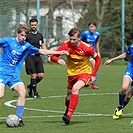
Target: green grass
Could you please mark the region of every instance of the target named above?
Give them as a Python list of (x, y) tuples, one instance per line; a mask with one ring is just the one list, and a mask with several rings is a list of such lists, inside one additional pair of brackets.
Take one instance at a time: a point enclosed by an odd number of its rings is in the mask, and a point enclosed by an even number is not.
[[(28, 94), (27, 96), (25, 113), (24, 114), (23, 120), (26, 125), (24, 128), (7, 128), (5, 124), (5, 118), (8, 114), (15, 113), (15, 108), (5, 106), (4, 103), (8, 101), (17, 99), (17, 93), (12, 92), (7, 86), (5, 90), (5, 94), (4, 98), (0, 100), (0, 132), (3, 133), (44, 133), (113, 133), (126, 133), (124, 132), (133, 133), (133, 124), (131, 125), (130, 123), (133, 118), (132, 116), (133, 112), (132, 107), (133, 109), (133, 103), (132, 98), (130, 102), (124, 109), (123, 116), (118, 120), (113, 120), (112, 117), (115, 108), (118, 104), (118, 93), (120, 89), (124, 72), (126, 68), (126, 65), (119, 65), (103, 66), (102, 64), (99, 70), (97, 84), (100, 88), (98, 90), (94, 90), (87, 88), (83, 88), (80, 92), (80, 96), (78, 105), (76, 109), (73, 117), (69, 126), (65, 126), (61, 118), (65, 109), (64, 100), (65, 99), (67, 82), (66, 67), (63, 67), (56, 64), (45, 64), (45, 77), (38, 85), (38, 89), (39, 93), (42, 97), (42, 99), (28, 99)], [(21, 76), (26, 86), (29, 82), (29, 76), (27, 76), (23, 68)], [(12, 104), (13, 105), (17, 104), (14, 101)]]

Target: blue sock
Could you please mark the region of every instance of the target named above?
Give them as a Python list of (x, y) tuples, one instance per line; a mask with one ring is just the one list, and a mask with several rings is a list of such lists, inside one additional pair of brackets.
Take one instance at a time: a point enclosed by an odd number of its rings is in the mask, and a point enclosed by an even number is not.
[(124, 107), (129, 103), (124, 101), (124, 103), (123, 107)]
[(24, 113), (24, 106), (16, 106), (16, 115), (20, 118), (18, 119), (22, 119), (22, 117)]
[(124, 101), (126, 94), (120, 94), (119, 92), (119, 104), (122, 106), (124, 106), (125, 102)]
[(96, 73), (96, 80), (95, 79), (94, 84), (96, 84), (97, 77), (98, 79), (98, 73)]

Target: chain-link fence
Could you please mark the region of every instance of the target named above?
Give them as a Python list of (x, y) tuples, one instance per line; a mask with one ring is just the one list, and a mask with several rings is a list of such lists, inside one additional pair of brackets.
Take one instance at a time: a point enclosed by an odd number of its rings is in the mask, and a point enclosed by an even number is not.
[(68, 38), (67, 34), (70, 29), (75, 26), (76, 23), (81, 16), (81, 14), (82, 10), (87, 3), (83, 2), (79, 3), (70, 3), (63, 0), (62, 1), (46, 0), (42, 0), (38, 2), (37, 0), (4, 0), (0, 2), (0, 37), (10, 36), (14, 36), (15, 35), (15, 31), (19, 23), (26, 23), (28, 26), (29, 20), (33, 17), (34, 17), (38, 18), (39, 24), (38, 28), (41, 33), (43, 34), (45, 43), (48, 49), (52, 48), (56, 48), (56, 46), (60, 45), (60, 43)]

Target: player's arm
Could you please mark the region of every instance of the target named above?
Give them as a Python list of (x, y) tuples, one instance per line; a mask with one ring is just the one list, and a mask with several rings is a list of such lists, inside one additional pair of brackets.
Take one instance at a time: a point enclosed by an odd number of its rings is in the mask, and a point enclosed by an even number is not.
[(52, 55), (51, 57), (51, 61), (56, 62), (61, 65), (64, 66), (66, 65), (66, 63), (63, 59), (59, 58), (59, 55)]
[(116, 60), (118, 60), (126, 58), (126, 53), (122, 53), (124, 54), (120, 54), (120, 55), (110, 59), (105, 61), (104, 65), (108, 65), (112, 62)]
[(47, 50), (46, 46), (43, 42), (41, 46), (42, 49), (46, 49)]
[(6, 43), (8, 39), (7, 37), (3, 38), (0, 38), (0, 47), (1, 47), (6, 44), (7, 46), (7, 43)]
[(39, 49), (39, 53), (45, 55), (51, 55), (55, 54), (60, 55), (69, 55), (68, 51), (63, 50), (61, 51), (56, 51), (43, 49)]
[(43, 35), (41, 33), (41, 43), (42, 41), (41, 46), (42, 49), (46, 49), (47, 51), (47, 48), (45, 44), (43, 39)]
[[(62, 59), (58, 57), (61, 55), (56, 54), (58, 55), (52, 55), (51, 57), (51, 61), (56, 62), (61, 65), (64, 66), (66, 65), (66, 62)], [(62, 44), (57, 50), (58, 51), (60, 51), (66, 49), (63, 43)], [(67, 53), (67, 55), (68, 55), (68, 54)]]
[(100, 64), (100, 59), (99, 55), (95, 52), (93, 56), (92, 56), (95, 61), (95, 63), (94, 68), (92, 74), (91, 81), (93, 84), (96, 79), (96, 74), (99, 68)]
[[(47, 50), (47, 48), (45, 44), (43, 43), (42, 42), (41, 48)], [(51, 55), (48, 55), (48, 60), (47, 58), (48, 62), (51, 62)]]
[(100, 57), (101, 57), (100, 52), (99, 39), (96, 43), (96, 50), (99, 56)]
[(96, 74), (100, 66), (101, 59), (100, 59), (99, 55), (95, 52), (93, 56), (92, 56), (95, 61), (94, 70), (93, 68), (92, 76), (96, 76)]

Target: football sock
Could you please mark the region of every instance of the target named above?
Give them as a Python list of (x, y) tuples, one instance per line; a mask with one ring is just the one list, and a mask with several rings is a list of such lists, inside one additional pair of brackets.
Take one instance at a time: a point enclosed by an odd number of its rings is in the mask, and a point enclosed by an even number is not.
[(77, 94), (72, 94), (72, 96), (70, 100), (68, 111), (67, 116), (70, 118), (72, 118), (72, 115), (78, 103), (79, 95)]
[(31, 85), (30, 85), (34, 92), (34, 96), (36, 92), (37, 92), (36, 89), (36, 79), (31, 79)]
[(65, 99), (66, 110), (65, 111), (64, 115), (66, 116), (68, 112), (68, 108), (69, 106), (70, 100)]
[(41, 79), (37, 77), (36, 79), (36, 83), (38, 83), (43, 79)]
[(128, 103), (129, 102), (124, 101), (123, 107), (125, 107)]
[(24, 106), (16, 106), (16, 115), (20, 118), (18, 119), (22, 119), (22, 117), (24, 113)]
[(70, 102), (71, 101), (65, 98), (65, 103), (66, 107), (68, 107)]
[(97, 85), (96, 84), (96, 81), (98, 77), (98, 72), (96, 75), (96, 79), (93, 84)]
[(119, 92), (119, 104), (122, 106), (124, 106), (124, 101), (126, 94), (120, 94)]

